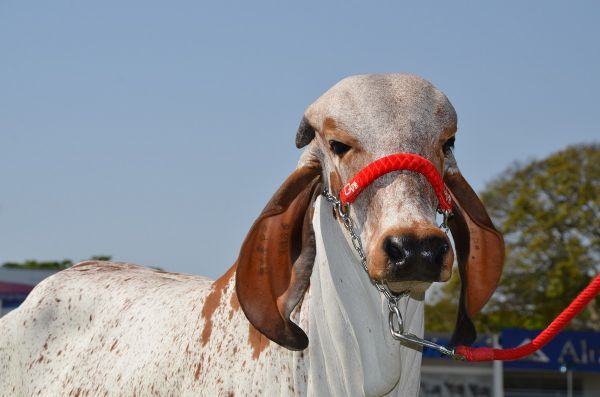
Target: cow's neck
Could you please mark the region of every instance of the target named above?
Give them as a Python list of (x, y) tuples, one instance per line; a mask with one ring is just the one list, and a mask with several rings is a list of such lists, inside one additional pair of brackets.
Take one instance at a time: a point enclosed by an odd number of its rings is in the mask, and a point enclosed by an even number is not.
[[(342, 226), (333, 218), (329, 203), (320, 198), (316, 202), (313, 223), (316, 237), (317, 253), (311, 279), (310, 290), (307, 295), (309, 344), (307, 358), (308, 394), (338, 396), (358, 395), (377, 396), (389, 394), (406, 396), (418, 394), (421, 358), (420, 352), (404, 346), (392, 339), (389, 331), (387, 303), (379, 292), (372, 285), (348, 242)], [(402, 298), (400, 305), (405, 322), (405, 330), (421, 336), (423, 332), (423, 297)]]

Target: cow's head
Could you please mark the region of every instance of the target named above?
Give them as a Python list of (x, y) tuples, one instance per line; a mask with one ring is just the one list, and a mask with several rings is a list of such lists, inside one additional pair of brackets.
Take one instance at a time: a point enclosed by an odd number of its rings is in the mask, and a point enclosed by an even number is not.
[[(454, 239), (462, 282), (459, 312), (453, 343), (470, 344), (476, 336), (470, 318), (479, 312), (495, 289), (502, 269), (504, 249), (501, 235), (496, 231), (480, 201), (459, 172), (453, 152), (457, 121), (456, 113), (446, 96), (425, 80), (411, 75), (365, 75), (346, 78), (330, 89), (306, 110), (296, 137), (296, 147), (305, 148), (299, 166), (275, 194), (251, 229), (241, 249), (236, 278), (236, 289), (241, 306), (252, 324), (270, 339), (290, 349), (304, 349), (308, 342), (306, 334), (288, 318), (307, 288), (315, 255), (314, 233), (312, 229), (312, 203), (324, 186), (336, 194), (359, 171), (373, 161), (393, 153), (415, 153), (431, 161), (443, 177), (454, 198), (454, 216), (449, 223)], [(425, 290), (432, 282), (447, 281), (451, 276), (454, 254), (448, 237), (436, 224), (437, 197), (424, 175), (408, 171), (396, 171), (380, 177), (362, 192), (351, 208), (351, 214), (366, 251), (369, 277), (384, 283), (395, 293)]]

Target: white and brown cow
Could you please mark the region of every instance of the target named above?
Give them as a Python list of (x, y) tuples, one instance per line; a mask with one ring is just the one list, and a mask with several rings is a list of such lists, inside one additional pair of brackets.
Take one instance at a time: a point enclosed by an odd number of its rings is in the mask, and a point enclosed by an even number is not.
[[(375, 159), (397, 152), (416, 153), (430, 160), (442, 174), (457, 203), (451, 224), (463, 285), (454, 342), (471, 342), (475, 336), (470, 317), (478, 312), (494, 290), (501, 270), (503, 257), (502, 238), (493, 227), (481, 203), (458, 171), (452, 150), (456, 128), (456, 113), (446, 97), (429, 83), (416, 76), (395, 74), (354, 76), (340, 81), (307, 109), (297, 134), (296, 145), (305, 149), (298, 166), (271, 199), (245, 238), (237, 263), (218, 280), (153, 270), (125, 263), (84, 262), (51, 277), (36, 287), (23, 305), (0, 320), (0, 396), (340, 396), (411, 396), (418, 395), (421, 353), (394, 340), (389, 333), (386, 302), (370, 282), (329, 203), (319, 196), (324, 186), (335, 193), (359, 170)], [(423, 335), (423, 291), (433, 282), (448, 280), (454, 256), (448, 238), (435, 224), (436, 196), (424, 176), (410, 172), (395, 172), (382, 177), (364, 191), (350, 210), (368, 255), (369, 277), (386, 283), (394, 293), (407, 292), (400, 303), (406, 331)]]

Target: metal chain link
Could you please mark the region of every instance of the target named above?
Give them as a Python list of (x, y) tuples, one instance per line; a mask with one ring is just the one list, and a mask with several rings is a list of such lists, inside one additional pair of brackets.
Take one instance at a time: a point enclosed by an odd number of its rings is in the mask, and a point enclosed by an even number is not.
[[(385, 285), (378, 281), (373, 280), (368, 273), (367, 260), (360, 237), (356, 232), (354, 227), (354, 223), (350, 215), (350, 209), (348, 204), (342, 204), (338, 197), (332, 195), (326, 187), (322, 194), (327, 201), (330, 202), (339, 215), (344, 226), (350, 235), (352, 244), (359, 256), (361, 265), (371, 282), (379, 292), (383, 294), (386, 298), (389, 312), (388, 321), (390, 332), (393, 338), (397, 340), (421, 346), (425, 346), (456, 359), (462, 359), (462, 356), (456, 355), (453, 350), (421, 338), (413, 334), (404, 332), (404, 325), (399, 306), (400, 296), (394, 295)], [(449, 211), (439, 211), (443, 216), (443, 221), (440, 227), (447, 232), (448, 228), (447, 221), (452, 212)]]

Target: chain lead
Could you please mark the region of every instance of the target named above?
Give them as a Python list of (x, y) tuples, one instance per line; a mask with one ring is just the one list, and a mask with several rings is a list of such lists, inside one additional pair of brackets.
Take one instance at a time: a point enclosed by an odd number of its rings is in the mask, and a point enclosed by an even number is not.
[[(462, 359), (462, 356), (455, 354), (453, 350), (421, 338), (413, 334), (404, 332), (404, 325), (399, 306), (400, 296), (395, 295), (385, 286), (381, 283), (370, 278), (368, 273), (367, 260), (366, 256), (364, 252), (360, 236), (356, 234), (353, 221), (350, 216), (349, 205), (342, 204), (338, 197), (332, 195), (326, 187), (322, 194), (327, 201), (331, 203), (339, 215), (345, 228), (349, 232), (353, 246), (360, 258), (361, 265), (372, 283), (380, 293), (384, 295), (387, 301), (389, 313), (388, 320), (390, 332), (393, 338), (397, 340), (430, 348), (456, 359)], [(440, 227), (447, 232), (448, 229), (447, 222), (451, 212), (438, 210), (443, 216), (443, 221)]]
[[(352, 243), (360, 258), (361, 265), (368, 274), (367, 260), (363, 250), (362, 243), (359, 236), (356, 233), (354, 229), (354, 224), (352, 218), (350, 217), (348, 205), (343, 205), (340, 200), (326, 189), (325, 188), (323, 195), (327, 201), (331, 203), (337, 211), (341, 219), (344, 226), (350, 234)], [(376, 285), (379, 284), (372, 280), (370, 281)]]

